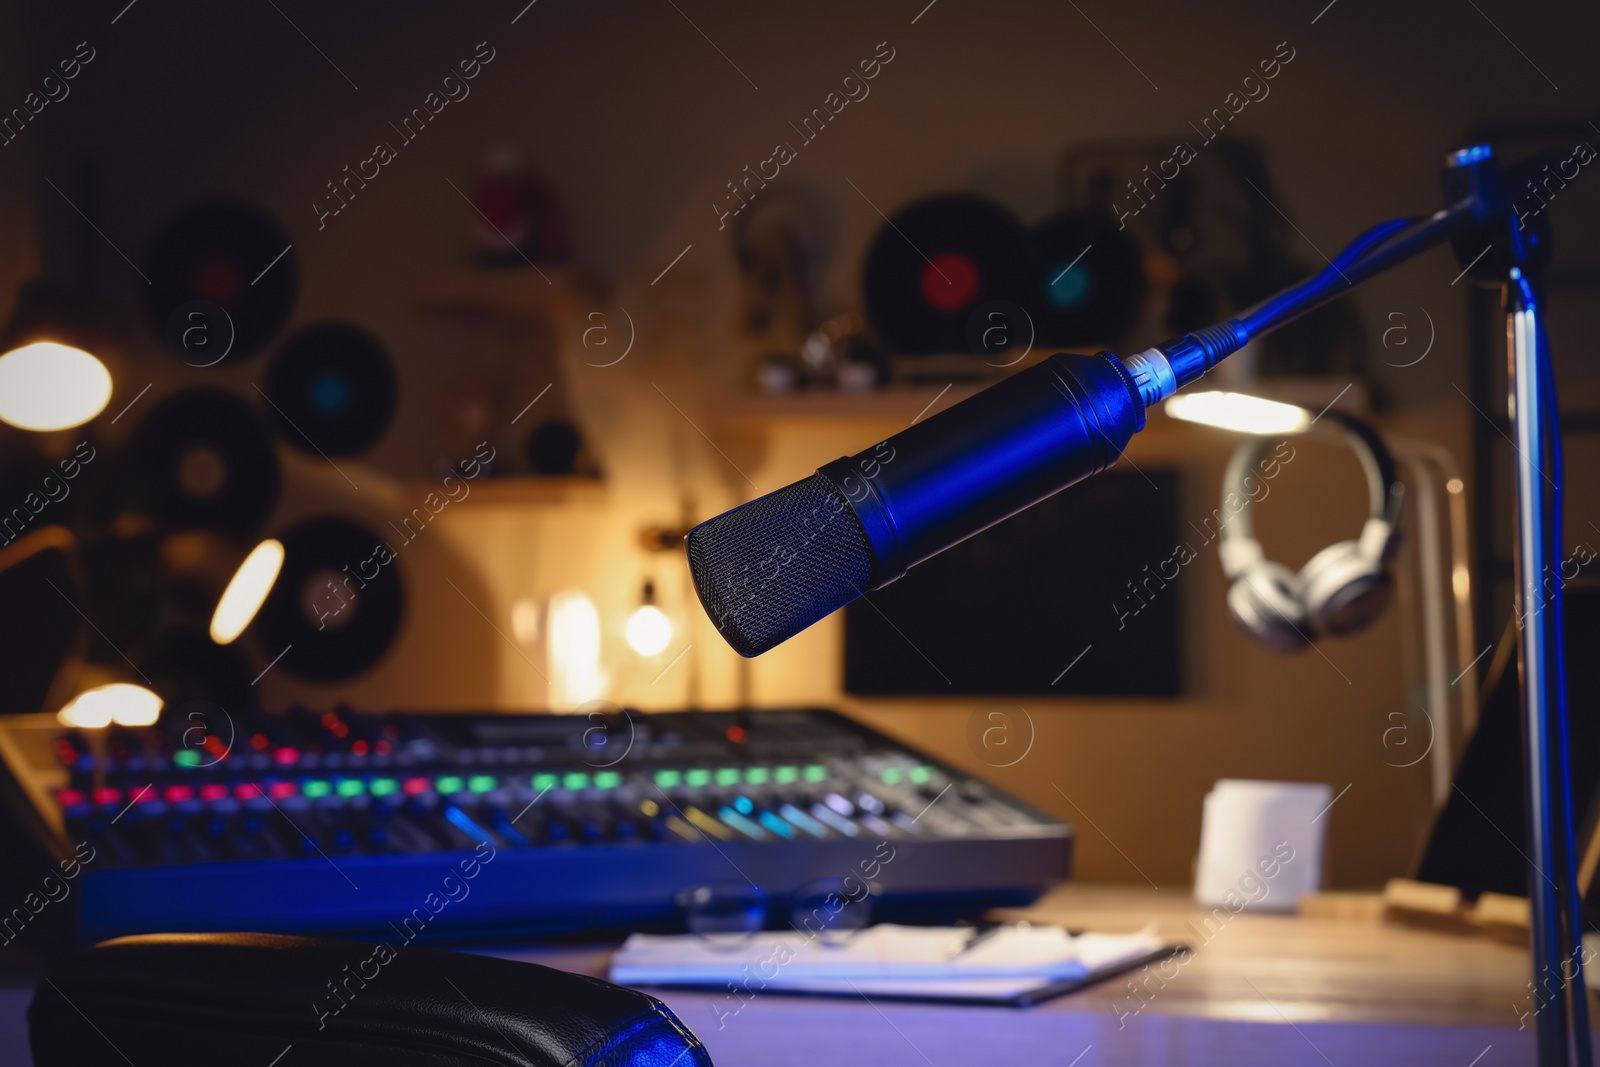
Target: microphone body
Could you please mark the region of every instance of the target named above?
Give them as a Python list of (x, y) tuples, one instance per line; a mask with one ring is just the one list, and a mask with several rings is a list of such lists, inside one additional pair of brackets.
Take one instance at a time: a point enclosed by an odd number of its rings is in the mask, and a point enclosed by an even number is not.
[(1115, 462), (1134, 433), (1143, 428), (1145, 404), (1133, 375), (1116, 356), (1104, 352), (1093, 355), (1057, 354), (860, 453), (831, 462), (809, 478), (752, 501), (697, 526), (687, 535), (686, 548), (697, 592), (710, 618), (732, 647), (745, 657), (761, 654), (864, 593), (898, 579), (909, 568)]

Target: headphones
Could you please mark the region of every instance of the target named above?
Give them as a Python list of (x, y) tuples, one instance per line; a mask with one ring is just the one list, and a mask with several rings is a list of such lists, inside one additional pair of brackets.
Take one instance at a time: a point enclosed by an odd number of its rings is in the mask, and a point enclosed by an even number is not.
[(1359, 538), (1336, 543), (1316, 552), (1298, 573), (1267, 558), (1253, 531), (1250, 490), (1247, 484), (1274, 438), (1263, 436), (1244, 439), (1231, 457), (1223, 482), (1224, 515), (1231, 497), (1244, 501), (1235, 516), (1224, 525), (1219, 553), (1225, 575), (1232, 580), (1226, 599), (1231, 616), (1258, 642), (1277, 651), (1293, 651), (1305, 647), (1315, 635), (1353, 635), (1375, 621), (1387, 605), (1393, 589), (1387, 565), (1397, 546), (1400, 509), (1404, 491), (1391, 456), (1372, 427), (1335, 411), (1325, 415), (1360, 460), (1368, 480), (1370, 511)]

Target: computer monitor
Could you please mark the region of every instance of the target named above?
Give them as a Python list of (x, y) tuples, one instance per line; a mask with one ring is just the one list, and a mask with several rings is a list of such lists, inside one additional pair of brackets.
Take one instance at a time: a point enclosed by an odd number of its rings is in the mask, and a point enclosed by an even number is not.
[(1182, 692), (1180, 604), (1184, 570), (1200, 565), (1198, 533), (1185, 538), (1178, 529), (1179, 477), (1173, 469), (1117, 469), (1079, 483), (910, 570), (902, 579), (849, 605), (845, 620), (845, 690), (862, 696), (1011, 695), (1171, 697)]

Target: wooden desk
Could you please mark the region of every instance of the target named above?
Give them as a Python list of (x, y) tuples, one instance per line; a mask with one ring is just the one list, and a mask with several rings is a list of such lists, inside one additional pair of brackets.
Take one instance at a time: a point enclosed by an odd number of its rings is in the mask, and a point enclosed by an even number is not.
[[(995, 1009), (760, 995), (717, 1023), (735, 1003), (707, 994), (666, 993), (662, 996), (703, 1039), (719, 1067), (824, 1067), (861, 1063), (877, 1067), (962, 1067), (1031, 1066), (1316, 1064), (1502, 1067), (1535, 1062), (1532, 1016), (1519, 1032), (1519, 1012), (1530, 1011), (1528, 951), (1498, 942), (1358, 920), (1336, 921), (1242, 914), (1197, 933), (1201, 912), (1183, 890), (1065, 885), (1032, 908), (1003, 915), (1111, 932), (1136, 930), (1153, 920), (1163, 936), (1195, 946), (1189, 962), (1143, 980), (1144, 999), (1135, 998), (1124, 977), (1030, 1009)], [(494, 953), (603, 976), (608, 950), (523, 950)]]
[[(858, 1000), (757, 996), (732, 1016), (730, 1002), (708, 994), (666, 993), (663, 997), (701, 1037), (719, 1067), (1079, 1067), (1183, 1065), (1230, 1067), (1285, 1064), (1344, 1067), (1391, 1063), (1422, 1067), (1502, 1067), (1535, 1062), (1532, 1017), (1519, 1032), (1519, 1012), (1530, 1011), (1528, 951), (1497, 942), (1377, 923), (1241, 914), (1197, 933), (1201, 912), (1183, 890), (1065, 885), (1033, 908), (1003, 915), (1112, 932), (1135, 930), (1153, 920), (1163, 936), (1195, 946), (1189, 962), (1143, 982), (1144, 999), (1135, 999), (1123, 977), (1030, 1009), (1002, 1009), (881, 1003)], [(27, 1064), (24, 1013), (35, 980), (18, 978), (0, 987), (0, 1065)], [(508, 948), (491, 953), (604, 977), (611, 946)]]

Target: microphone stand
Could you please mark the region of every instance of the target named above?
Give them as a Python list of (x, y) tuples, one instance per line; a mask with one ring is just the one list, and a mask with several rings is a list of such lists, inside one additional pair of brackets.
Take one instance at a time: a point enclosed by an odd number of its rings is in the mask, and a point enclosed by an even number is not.
[(1112, 353), (1056, 354), (862, 453), (826, 464), (811, 477), (746, 503), (689, 531), (685, 544), (698, 595), (720, 633), (741, 656), (759, 655), (864, 592), (895, 580), (909, 567), (1112, 463), (1144, 423), (1144, 412), (1262, 333), (1271, 331), (1430, 248), (1450, 241), (1465, 276), (1501, 287), (1506, 307), (1516, 460), (1515, 514), (1526, 826), (1537, 1044), (1542, 1065), (1590, 1067), (1591, 1055), (1577, 887), (1564, 669), (1561, 557), (1561, 447), (1543, 312), (1542, 276), (1550, 255), (1546, 212), (1521, 210), (1511, 190), (1534, 189), (1567, 159), (1551, 154), (1502, 170), (1486, 145), (1452, 153), (1442, 173), (1446, 207), (1424, 218), (1389, 220), (1362, 234), (1316, 275), (1224, 323), (1205, 327), (1119, 361)]
[(1256, 335), (1270, 331), (1343, 294), (1348, 289), (1440, 243), (1451, 241), (1464, 275), (1502, 288), (1506, 313), (1515, 471), (1516, 573), (1529, 892), (1532, 921), (1532, 982), (1539, 1063), (1545, 1067), (1590, 1067), (1591, 1055), (1576, 858), (1565, 678), (1562, 561), (1562, 445), (1544, 314), (1542, 279), (1549, 257), (1549, 228), (1544, 212), (1525, 215), (1515, 209), (1515, 192), (1533, 181), (1553, 156), (1542, 156), (1502, 171), (1487, 145), (1452, 153), (1441, 176), (1449, 206), (1423, 219), (1384, 222), (1361, 235), (1320, 274), (1266, 301), (1236, 319), (1167, 342), (1126, 360), (1146, 407), (1198, 377)]

